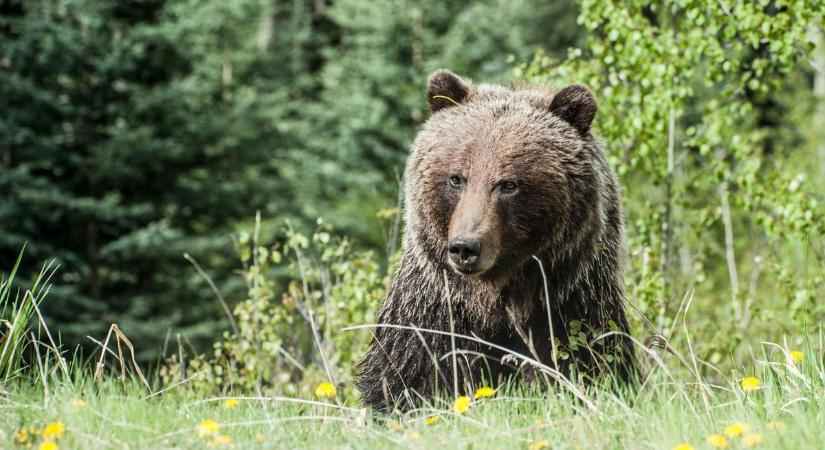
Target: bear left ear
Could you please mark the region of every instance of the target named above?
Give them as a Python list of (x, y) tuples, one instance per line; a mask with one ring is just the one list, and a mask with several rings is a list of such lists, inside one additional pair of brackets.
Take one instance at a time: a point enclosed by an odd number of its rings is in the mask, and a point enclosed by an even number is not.
[(456, 106), (464, 100), (470, 93), (471, 85), (453, 72), (445, 69), (441, 69), (432, 73), (428, 79), (428, 103), (432, 112), (434, 112), (449, 107)]
[(582, 134), (588, 134), (597, 110), (597, 106), (595, 98), (591, 90), (584, 86), (576, 84), (573, 84), (556, 93), (552, 100), (550, 107), (550, 111), (572, 125)]

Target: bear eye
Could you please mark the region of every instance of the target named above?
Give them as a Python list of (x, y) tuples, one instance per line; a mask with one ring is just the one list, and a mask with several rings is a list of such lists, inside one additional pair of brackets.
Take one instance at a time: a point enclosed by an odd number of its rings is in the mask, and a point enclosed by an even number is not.
[(463, 181), (462, 177), (455, 175), (454, 175), (450, 177), (450, 185), (455, 188), (459, 188), (463, 185)]
[(500, 189), (502, 193), (508, 194), (512, 194), (513, 193), (517, 190), (518, 186), (516, 182), (514, 181), (508, 180), (510, 181), (504, 181), (499, 184)]

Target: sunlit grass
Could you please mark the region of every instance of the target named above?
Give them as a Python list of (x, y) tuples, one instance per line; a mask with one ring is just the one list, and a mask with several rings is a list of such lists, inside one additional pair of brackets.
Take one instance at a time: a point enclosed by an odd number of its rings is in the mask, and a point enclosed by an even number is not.
[(107, 448), (370, 448), (637, 448), (641, 449), (710, 448), (823, 448), (825, 444), (825, 378), (821, 348), (793, 349), (804, 354), (804, 359), (774, 344), (765, 344), (762, 358), (752, 361), (753, 371), (699, 383), (655, 370), (650, 381), (636, 392), (590, 389), (585, 391), (595, 410), (563, 389), (543, 389), (496, 385), (459, 399), (441, 399), (419, 410), (377, 417), (360, 408), (355, 399), (339, 399), (329, 386), (321, 386), (316, 398), (257, 397), (248, 395), (211, 397), (184, 385), (151, 398), (139, 382), (129, 381), (122, 385), (114, 376), (97, 385), (76, 366), (72, 380), (60, 380), (56, 370), (46, 393), (42, 383), (24, 377), (6, 386), (0, 404), (0, 448), (35, 448), (48, 441), (64, 449)]

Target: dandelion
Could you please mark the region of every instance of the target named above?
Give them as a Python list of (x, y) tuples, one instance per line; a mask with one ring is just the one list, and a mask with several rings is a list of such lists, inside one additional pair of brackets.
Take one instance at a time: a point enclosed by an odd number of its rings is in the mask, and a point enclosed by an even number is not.
[(778, 432), (783, 432), (787, 430), (787, 427), (785, 423), (781, 421), (772, 421), (767, 423), (767, 426), (769, 430), (780, 431)]
[(211, 441), (211, 444), (216, 447), (225, 446), (232, 446), (232, 440), (231, 436), (219, 433), (214, 435)]
[(706, 442), (713, 447), (718, 448), (724, 448), (728, 446), (728, 440), (724, 436), (716, 434), (717, 435), (712, 435), (707, 437)]
[(528, 450), (540, 450), (549, 448), (549, 442), (546, 440), (538, 440), (528, 445)]
[(255, 438), (256, 442), (262, 443), (265, 439), (265, 437), (263, 434), (259, 433), (255, 435)]
[(210, 419), (202, 421), (198, 424), (197, 429), (197, 433), (199, 437), (203, 437), (217, 434), (221, 428), (221, 424), (214, 420)]
[(751, 427), (748, 424), (739, 422), (734, 422), (724, 427), (723, 434), (729, 437), (737, 437), (749, 432)]
[(43, 432), (43, 437), (47, 440), (58, 440), (62, 438), (64, 434), (65, 430), (65, 425), (61, 422), (54, 422), (47, 425)]
[(230, 399), (226, 399), (223, 403), (223, 407), (226, 409), (232, 409), (238, 407), (240, 403), (237, 399), (231, 398)]
[(55, 442), (51, 441), (45, 441), (38, 446), (38, 450), (59, 450), (59, 447)]
[(481, 387), (476, 390), (476, 391), (474, 395), (474, 399), (479, 400), (477, 399), (493, 397), (495, 395), (495, 391), (493, 388), (489, 387)]
[(454, 411), (460, 414), (464, 413), (469, 409), (471, 405), (471, 400), (466, 396), (461, 396), (456, 398), (453, 406)]
[(387, 423), (387, 428), (394, 431), (399, 431), (403, 430), (403, 429), (402, 425), (397, 422), (391, 421)]
[(331, 383), (327, 382), (321, 382), (317, 387), (315, 391), (315, 396), (319, 398), (335, 398), (336, 394), (335, 386)]
[(741, 382), (741, 387), (744, 391), (748, 392), (756, 390), (760, 388), (762, 384), (760, 380), (752, 376), (744, 378)]
[(742, 445), (746, 447), (752, 447), (761, 444), (764, 440), (763, 434), (755, 433), (747, 435), (742, 438)]
[(75, 399), (71, 399), (69, 402), (69, 406), (72, 408), (82, 408), (86, 406), (87, 402), (86, 401), (82, 399), (77, 398)]
[(795, 363), (799, 363), (803, 362), (804, 358), (804, 353), (800, 351), (795, 350), (790, 352), (791, 360)]
[(19, 444), (24, 444), (28, 442), (29, 438), (29, 432), (25, 429), (19, 429), (16, 435), (16, 439)]
[(434, 425), (435, 424), (440, 420), (439, 416), (433, 415), (435, 416), (431, 416), (426, 419), (426, 424), (430, 426)]
[(672, 450), (694, 450), (694, 447), (688, 443), (681, 443), (672, 448), (674, 449)]

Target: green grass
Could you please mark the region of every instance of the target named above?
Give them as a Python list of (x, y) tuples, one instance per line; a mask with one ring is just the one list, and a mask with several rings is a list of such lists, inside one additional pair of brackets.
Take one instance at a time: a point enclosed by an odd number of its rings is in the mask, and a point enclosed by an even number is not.
[[(705, 442), (708, 435), (721, 434), (724, 426), (737, 422), (746, 424), (764, 439), (756, 448), (825, 448), (825, 374), (820, 336), (817, 348), (804, 348), (805, 360), (794, 365), (780, 347), (765, 343), (762, 354), (754, 358), (752, 372), (716, 376), (720, 383), (699, 382), (687, 375), (668, 375), (662, 370), (653, 370), (652, 379), (635, 394), (618, 395), (605, 391), (590, 390), (586, 395), (593, 408), (560, 388), (542, 392), (536, 389), (502, 387), (493, 398), (478, 401), (463, 415), (451, 411), (449, 400), (405, 415), (373, 416), (359, 408), (354, 398), (340, 405), (334, 400), (324, 400), (271, 397), (238, 397), (238, 407), (225, 408), (225, 397), (210, 397), (184, 384), (148, 399), (146, 389), (133, 379), (122, 385), (113, 372), (97, 385), (85, 371), (75, 368), (73, 381), (60, 381), (62, 372), (52, 369), (46, 383), (36, 375), (19, 378), (5, 385), (0, 393), (0, 449), (27, 448), (14, 442), (18, 429), (30, 427), (41, 430), (51, 422), (63, 422), (66, 434), (57, 442), (62, 449), (143, 448), (206, 448), (214, 446), (209, 437), (198, 437), (198, 423), (211, 419), (221, 424), (220, 433), (231, 437), (234, 448), (528, 448), (545, 439), (550, 448), (613, 448), (670, 449), (681, 443), (689, 443), (696, 449), (712, 447)], [(755, 375), (762, 383), (761, 389), (745, 393), (739, 383), (745, 375)], [(745, 448), (743, 437), (729, 438), (728, 448)], [(427, 417), (439, 415), (437, 423), (428, 426)], [(29, 442), (36, 448), (42, 438), (32, 437)]]

